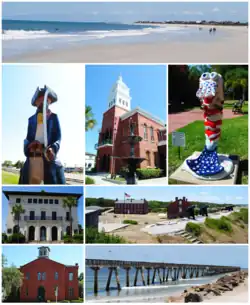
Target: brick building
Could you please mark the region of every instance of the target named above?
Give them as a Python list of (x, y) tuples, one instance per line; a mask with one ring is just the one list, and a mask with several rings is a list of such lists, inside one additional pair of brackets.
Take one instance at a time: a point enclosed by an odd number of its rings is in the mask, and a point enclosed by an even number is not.
[(148, 203), (145, 199), (137, 200), (132, 199), (120, 200), (117, 199), (115, 202), (114, 213), (117, 214), (147, 214), (148, 212)]
[(134, 152), (136, 157), (146, 158), (138, 167), (145, 168), (160, 168), (166, 171), (166, 128), (164, 122), (159, 119), (150, 113), (138, 107), (131, 110), (131, 101), (130, 90), (120, 76), (111, 89), (108, 99), (108, 110), (103, 114), (102, 127), (99, 134), (98, 144), (96, 144), (97, 153), (97, 157), (96, 161), (97, 171), (115, 173), (119, 173), (120, 168), (125, 165), (123, 162), (122, 157), (126, 157), (130, 156), (130, 146), (128, 143), (128, 135), (131, 135), (131, 132), (142, 137), (142, 141), (136, 144), (134, 148)]
[(22, 272), (24, 276), (22, 285), (20, 291), (20, 302), (34, 302), (38, 301), (43, 302), (52, 301), (56, 301), (56, 290), (57, 292), (57, 301), (68, 300), (75, 300), (79, 298), (78, 275), (78, 263), (73, 266), (67, 266), (57, 262), (49, 259), (49, 255), (50, 249), (45, 246), (38, 248), (39, 252), (38, 258), (20, 267), (20, 271)]
[(183, 197), (182, 199), (177, 197), (176, 197), (174, 202), (171, 202), (168, 207), (168, 217), (169, 219), (173, 218), (182, 217), (188, 217), (189, 215), (188, 211), (187, 210), (188, 207), (192, 205), (190, 204), (192, 203), (188, 202), (187, 198)]

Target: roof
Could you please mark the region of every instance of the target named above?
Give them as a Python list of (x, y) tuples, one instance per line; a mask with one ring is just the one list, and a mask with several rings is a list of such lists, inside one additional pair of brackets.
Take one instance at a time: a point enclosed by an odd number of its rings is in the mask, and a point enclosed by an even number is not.
[(85, 152), (85, 155), (90, 156), (96, 156), (96, 154)]
[(58, 264), (62, 266), (68, 267), (72, 267), (73, 266), (68, 266), (58, 262), (50, 259), (51, 258), (40, 257), (38, 258), (36, 258), (36, 259), (29, 262), (25, 264), (20, 266), (20, 269), (24, 267), (28, 266), (28, 265), (40, 260), (46, 260), (51, 262), (54, 263)]
[(59, 193), (55, 192), (38, 192), (20, 191), (8, 191), (4, 190), (3, 192), (5, 196), (9, 199), (9, 195), (21, 195), (38, 196), (44, 197), (48, 196), (65, 197), (69, 196), (73, 197), (77, 197), (78, 200), (84, 194), (76, 193), (71, 193), (63, 192)]
[(122, 204), (126, 203), (125, 204), (127, 203), (138, 204), (143, 204), (147, 201), (144, 199), (139, 200), (133, 199), (129, 199), (127, 200), (118, 200), (114, 202), (116, 203), (120, 203), (118, 204), (124, 203)]
[(121, 120), (124, 120), (128, 118), (136, 113), (139, 113), (144, 116), (156, 122), (164, 127), (165, 125), (165, 124), (162, 120), (155, 116), (144, 110), (139, 107), (136, 107), (136, 108), (122, 115), (121, 116)]

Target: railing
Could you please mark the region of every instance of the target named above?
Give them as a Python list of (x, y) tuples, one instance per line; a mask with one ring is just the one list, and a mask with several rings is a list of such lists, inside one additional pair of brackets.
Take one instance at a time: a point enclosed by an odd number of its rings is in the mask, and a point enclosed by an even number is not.
[(113, 145), (113, 143), (112, 139), (105, 139), (107, 140), (103, 140), (96, 144), (95, 145), (95, 149), (97, 149), (101, 146), (108, 145)]
[(31, 220), (31, 221), (34, 220), (61, 220), (62, 222), (63, 218), (62, 216), (53, 217), (51, 216), (44, 216), (46, 217), (40, 216), (33, 216), (35, 217), (29, 216), (24, 216), (24, 220), (28, 221)]
[(161, 268), (166, 267), (170, 267), (174, 268), (179, 267), (190, 267), (207, 268), (212, 271), (217, 269), (235, 271), (240, 269), (239, 267), (229, 266), (222, 266), (212, 265), (206, 264), (208, 265), (192, 264), (165, 263), (157, 262), (149, 262), (129, 261), (112, 260), (92, 259), (86, 259), (86, 265), (89, 266), (110, 266), (121, 267), (125, 266), (142, 267), (156, 267)]

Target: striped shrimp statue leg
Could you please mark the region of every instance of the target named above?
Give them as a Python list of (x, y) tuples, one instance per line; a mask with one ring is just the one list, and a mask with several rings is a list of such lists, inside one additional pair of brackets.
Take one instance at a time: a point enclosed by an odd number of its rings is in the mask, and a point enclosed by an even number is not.
[(186, 160), (186, 164), (192, 172), (199, 176), (210, 176), (215, 175), (223, 171), (224, 169), (220, 163), (219, 158), (217, 154), (217, 148), (218, 142), (220, 138), (223, 112), (224, 95), (223, 88), (223, 80), (221, 75), (215, 72), (210, 73), (203, 73), (199, 81), (200, 85), (196, 95), (200, 99), (202, 108), (204, 112), (205, 140), (205, 145), (204, 149), (197, 159), (190, 159)]

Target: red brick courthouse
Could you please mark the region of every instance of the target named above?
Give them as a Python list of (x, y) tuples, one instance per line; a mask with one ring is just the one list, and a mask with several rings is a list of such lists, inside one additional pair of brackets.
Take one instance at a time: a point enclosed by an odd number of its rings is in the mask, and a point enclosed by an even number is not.
[(39, 252), (38, 258), (20, 267), (20, 271), (23, 273), (24, 277), (22, 286), (20, 290), (20, 302), (34, 302), (39, 301), (43, 302), (52, 301), (56, 301), (56, 295), (55, 291), (57, 290), (58, 294), (57, 299), (58, 301), (67, 300), (74, 300), (78, 299), (79, 295), (78, 280), (78, 263), (73, 266), (67, 266), (57, 262), (49, 259), (49, 254), (50, 250), (47, 246), (38, 248)]
[[(135, 156), (146, 159), (138, 166), (142, 168), (160, 168), (166, 171), (166, 130), (165, 123), (150, 113), (138, 107), (131, 110), (131, 101), (130, 90), (127, 85), (123, 82), (121, 75), (111, 89), (108, 99), (108, 110), (103, 114), (102, 127), (99, 134), (98, 144), (96, 144), (97, 154), (96, 166), (98, 171), (102, 172), (119, 173), (120, 168), (124, 165), (121, 158), (130, 156), (130, 146), (128, 143), (128, 137), (131, 133), (131, 126), (132, 126), (134, 134), (142, 137), (142, 141), (136, 144), (134, 148)], [(157, 107), (157, 101), (155, 106)]]

